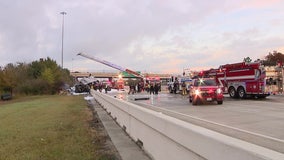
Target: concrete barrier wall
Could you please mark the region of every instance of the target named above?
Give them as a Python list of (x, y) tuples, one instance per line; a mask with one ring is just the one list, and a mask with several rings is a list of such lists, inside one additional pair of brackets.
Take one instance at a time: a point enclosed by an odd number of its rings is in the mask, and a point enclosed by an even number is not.
[(192, 160), (205, 160), (203, 159), (213, 160), (284, 160), (284, 154), (277, 152), (224, 135), (218, 133), (177, 119), (139, 106), (108, 95), (93, 91), (92, 93), (94, 97), (106, 110), (129, 135), (132, 139), (141, 145), (143, 145), (143, 149), (155, 160), (183, 160), (187, 159)]

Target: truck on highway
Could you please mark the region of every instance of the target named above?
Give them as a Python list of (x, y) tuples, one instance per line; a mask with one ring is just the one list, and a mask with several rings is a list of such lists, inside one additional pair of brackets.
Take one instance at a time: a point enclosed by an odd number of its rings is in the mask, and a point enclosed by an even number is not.
[(212, 69), (200, 72), (198, 76), (205, 77), (212, 77), (215, 79), (216, 83), (222, 87), (224, 93), (228, 93), (232, 98), (244, 98), (248, 96), (251, 96), (259, 98), (264, 98), (270, 95), (269, 94), (265, 89), (266, 83), (266, 73), (263, 66), (262, 66), (260, 62), (246, 63), (248, 62), (240, 62), (242, 63), (237, 63), (222, 65), (217, 69)]

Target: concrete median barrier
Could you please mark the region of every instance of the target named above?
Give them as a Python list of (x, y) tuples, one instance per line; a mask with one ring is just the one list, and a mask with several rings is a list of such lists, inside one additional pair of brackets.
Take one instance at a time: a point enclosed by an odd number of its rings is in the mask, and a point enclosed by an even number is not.
[(284, 154), (253, 144), (231, 137), (224, 135), (214, 131), (191, 124), (149, 109), (144, 108), (139, 106), (102, 93), (93, 91), (92, 93), (95, 98), (105, 109), (129, 135), (138, 145), (142, 147), (149, 156), (156, 160), (185, 160), (183, 159), (200, 160), (206, 159), (215, 160), (284, 160)]

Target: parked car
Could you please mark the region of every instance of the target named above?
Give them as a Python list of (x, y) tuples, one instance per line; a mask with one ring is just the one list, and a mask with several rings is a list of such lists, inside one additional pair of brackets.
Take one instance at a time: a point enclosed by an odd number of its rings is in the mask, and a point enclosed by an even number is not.
[(223, 100), (224, 98), (223, 93), (221, 87), (217, 85), (215, 80), (210, 78), (199, 78), (193, 80), (193, 85), (190, 87), (189, 102), (195, 105), (206, 102), (210, 102), (217, 101), (218, 104), (223, 104)]

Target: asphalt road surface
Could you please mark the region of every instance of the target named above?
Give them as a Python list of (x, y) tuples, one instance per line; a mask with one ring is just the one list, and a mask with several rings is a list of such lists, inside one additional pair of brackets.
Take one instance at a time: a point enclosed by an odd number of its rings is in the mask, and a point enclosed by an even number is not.
[(225, 96), (224, 102), (221, 106), (215, 102), (193, 106), (189, 101), (188, 96), (184, 96), (177, 94), (162, 93), (158, 95), (150, 95), (146, 93), (138, 93), (133, 95), (129, 95), (125, 92), (112, 92), (111, 94), (117, 97), (138, 105), (144, 107), (160, 112), (187, 122), (201, 126), (218, 132), (262, 146), (279, 152), (284, 153), (284, 95), (276, 95), (270, 96), (264, 99), (233, 99)]

